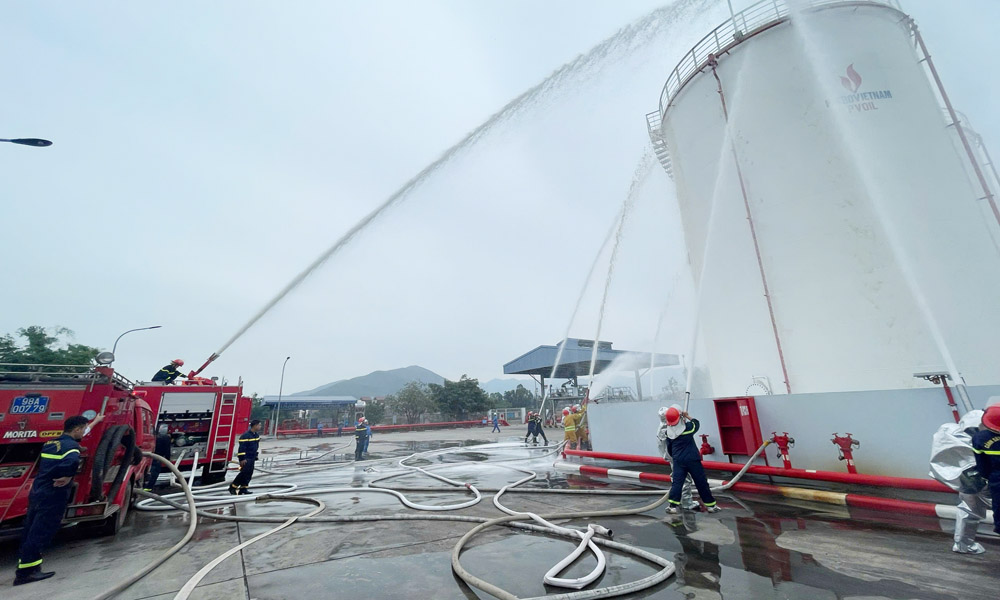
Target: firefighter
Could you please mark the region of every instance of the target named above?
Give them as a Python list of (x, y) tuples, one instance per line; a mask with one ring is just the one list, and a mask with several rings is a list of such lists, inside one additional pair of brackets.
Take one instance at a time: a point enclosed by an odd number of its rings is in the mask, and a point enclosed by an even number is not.
[(39, 466), (29, 496), (29, 506), (24, 521), (15, 579), (13, 585), (20, 585), (51, 578), (55, 572), (41, 572), (42, 553), (59, 529), (72, 493), (72, 481), (78, 470), (81, 448), (79, 441), (90, 431), (91, 427), (104, 419), (102, 414), (89, 423), (84, 416), (74, 416), (66, 419), (61, 437), (47, 442), (41, 448)]
[(366, 442), (368, 438), (368, 431), (363, 418), (360, 417), (355, 427), (355, 437), (356, 443), (355, 456), (355, 460), (359, 462), (362, 458)]
[(586, 405), (582, 406), (576, 403), (573, 407), (572, 412), (577, 413), (577, 435), (579, 442), (580, 450), (592, 450), (589, 435), (589, 425), (587, 419)]
[(364, 442), (362, 452), (365, 456), (368, 452), (368, 449), (370, 441), (372, 437), (372, 429), (370, 424), (367, 418), (362, 418), (365, 428), (366, 432), (366, 436)]
[[(660, 425), (657, 434), (658, 445), (661, 456), (672, 464), (672, 458), (668, 451), (667, 442), (668, 438), (667, 434), (668, 426), (666, 422), (666, 416), (669, 409), (663, 406), (659, 411)], [(681, 507), (686, 510), (700, 510), (700, 507), (693, 497), (694, 482), (690, 474), (685, 477), (681, 495)]]
[(679, 406), (675, 405), (663, 411), (663, 419), (666, 425), (665, 434), (667, 451), (672, 458), (672, 483), (668, 498), (669, 505), (666, 509), (667, 514), (675, 514), (679, 512), (681, 505), (682, 490), (686, 477), (690, 474), (703, 502), (711, 514), (720, 511), (709, 487), (707, 478), (702, 463), (702, 457), (696, 445), (694, 435), (700, 428), (698, 420), (691, 418), (686, 411), (681, 411)]
[(498, 414), (495, 413), (492, 418), (492, 424), (493, 428), (491, 432), (500, 432), (500, 430)]
[(240, 467), (240, 471), (228, 488), (231, 495), (243, 495), (251, 493), (248, 487), (253, 475), (255, 463), (258, 457), (260, 436), (262, 425), (260, 420), (255, 419), (250, 422), (250, 429), (240, 436), (237, 455)]
[(533, 420), (535, 425), (536, 439), (537, 441), (537, 435), (541, 435), (543, 439), (543, 444), (547, 446), (548, 444), (547, 438), (544, 431), (542, 423), (542, 416), (538, 413), (533, 413)]
[(567, 446), (571, 449), (576, 449), (577, 443), (577, 431), (576, 416), (572, 414), (569, 408), (564, 408), (562, 412), (563, 416), (564, 440)]
[[(169, 460), (171, 457), (171, 437), (168, 432), (170, 430), (166, 424), (161, 424), (156, 435), (154, 453)], [(151, 466), (147, 483), (146, 491), (151, 491), (155, 486), (162, 469), (161, 461), (153, 460)]]
[(533, 443), (537, 445), (537, 432), (535, 426), (534, 413), (530, 411), (527, 414), (526, 422), (527, 424), (527, 431), (524, 442), (526, 445), (528, 442), (528, 438), (534, 436)]
[(167, 385), (171, 384), (179, 377), (187, 377), (181, 373), (178, 368), (184, 365), (184, 361), (180, 359), (174, 359), (173, 361), (159, 370), (152, 378), (153, 382), (162, 382)]
[(987, 480), (992, 500), (994, 532), (1000, 533), (1000, 404), (995, 404), (986, 408), (982, 417), (982, 429), (972, 437), (972, 444), (977, 466), (980, 476)]

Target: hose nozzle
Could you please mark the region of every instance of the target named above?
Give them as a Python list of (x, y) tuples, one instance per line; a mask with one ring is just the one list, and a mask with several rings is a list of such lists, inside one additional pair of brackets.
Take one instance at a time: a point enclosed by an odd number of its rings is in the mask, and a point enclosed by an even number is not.
[(605, 536), (609, 538), (613, 537), (613, 533), (612, 530), (599, 525), (590, 524), (590, 526), (594, 531), (597, 534)]

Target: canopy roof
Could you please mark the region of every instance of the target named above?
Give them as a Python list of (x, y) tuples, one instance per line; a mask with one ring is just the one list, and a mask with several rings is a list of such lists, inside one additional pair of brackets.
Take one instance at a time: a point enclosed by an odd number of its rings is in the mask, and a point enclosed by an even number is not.
[[(575, 377), (589, 375), (595, 341), (575, 338), (568, 338), (565, 342), (565, 347), (559, 359), (558, 367), (553, 376), (553, 368), (563, 342), (553, 345), (540, 346), (505, 364), (503, 370), (505, 374), (521, 374), (568, 379)], [(593, 374), (601, 373), (614, 363), (616, 370), (635, 370), (657, 367), (679, 366), (679, 360), (677, 355), (619, 350), (613, 350), (611, 342), (599, 341), (597, 345), (597, 354)]]

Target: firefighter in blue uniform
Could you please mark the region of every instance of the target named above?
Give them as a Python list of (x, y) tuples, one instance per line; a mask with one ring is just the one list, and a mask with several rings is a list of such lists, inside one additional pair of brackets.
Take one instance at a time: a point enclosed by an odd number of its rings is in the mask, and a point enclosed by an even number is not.
[(982, 429), (972, 437), (972, 444), (975, 455), (976, 465), (980, 475), (987, 480), (992, 498), (992, 505), (994, 525), (994, 531), (1000, 534), (1000, 404), (995, 404), (986, 408), (982, 417)]
[(251, 493), (248, 488), (253, 475), (255, 462), (258, 457), (261, 425), (261, 421), (255, 419), (250, 422), (250, 429), (240, 436), (237, 455), (240, 467), (240, 471), (228, 488), (231, 495), (242, 495)]
[(365, 449), (369, 434), (368, 432), (368, 428), (363, 418), (360, 418), (355, 427), (355, 437), (356, 443), (355, 458), (356, 462), (362, 460), (363, 453)]
[(168, 385), (172, 384), (178, 377), (186, 377), (179, 372), (179, 367), (184, 365), (184, 361), (180, 359), (174, 359), (173, 361), (159, 370), (152, 378), (152, 382), (162, 382)]
[(47, 442), (42, 446), (39, 466), (29, 496), (29, 507), (24, 521), (21, 543), (18, 554), (18, 564), (13, 585), (20, 585), (51, 578), (55, 572), (41, 572), (42, 553), (59, 529), (73, 489), (71, 484), (80, 463), (80, 440), (90, 431), (91, 426), (103, 420), (102, 414), (91, 423), (84, 416), (73, 416), (65, 421), (62, 435), (57, 439)]
[(687, 412), (681, 411), (675, 406), (668, 408), (661, 408), (661, 417), (666, 424), (665, 433), (667, 450), (672, 459), (671, 486), (668, 498), (669, 504), (665, 512), (672, 514), (678, 513), (680, 509), (683, 487), (688, 474), (692, 477), (701, 499), (710, 513), (720, 511), (709, 487), (707, 478), (702, 463), (702, 458), (694, 437), (700, 426), (698, 420), (690, 418)]

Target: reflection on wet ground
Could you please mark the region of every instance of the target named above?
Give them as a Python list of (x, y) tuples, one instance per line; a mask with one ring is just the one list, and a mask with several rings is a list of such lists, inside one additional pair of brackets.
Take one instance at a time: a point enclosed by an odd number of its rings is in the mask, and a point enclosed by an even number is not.
[[(960, 600), (998, 598), (997, 562), (1000, 546), (995, 537), (982, 540), (989, 553), (976, 557), (950, 553), (950, 537), (935, 520), (897, 517), (795, 501), (763, 502), (763, 496), (721, 497), (722, 514), (688, 513), (667, 517), (661, 507), (645, 514), (596, 520), (615, 531), (614, 539), (675, 560), (676, 575), (633, 598), (758, 600), (871, 599)], [(457, 581), (451, 571), (450, 551), (471, 524), (433, 521), (379, 521), (352, 523), (299, 523), (222, 562), (192, 597), (256, 599), (348, 597), (461, 599), (487, 597)], [(510, 509), (543, 513), (641, 507), (657, 499), (657, 495), (624, 497), (599, 494), (607, 490), (657, 489), (645, 485), (562, 474), (551, 467), (554, 457), (546, 449), (490, 445), (462, 439), (450, 442), (463, 449), (413, 462), (432, 465), (442, 475), (487, 489), (501, 487), (524, 476), (509, 467), (531, 469), (539, 475), (524, 488), (554, 490), (558, 493), (510, 493), (502, 500)], [(59, 575), (33, 589), (9, 588), (3, 598), (88, 598), (178, 540), (188, 523), (185, 514), (134, 512), (118, 537), (93, 540), (76, 528), (63, 531), (45, 560)], [(403, 441), (394, 445), (384, 440), (378, 453), (393, 459), (338, 464), (319, 470), (274, 477), (273, 481), (309, 488), (355, 486), (357, 492), (316, 494), (327, 506), (326, 515), (412, 514), (392, 496), (362, 491), (371, 482), (394, 487), (437, 488), (441, 490), (405, 492), (415, 503), (449, 505), (470, 494), (397, 466), (398, 459), (418, 451), (444, 449), (449, 442)], [(496, 528), (474, 539), (462, 556), (462, 564), (473, 573), (522, 597), (562, 592), (542, 585), (542, 574), (576, 544), (546, 535)], [(201, 566), (239, 542), (268, 531), (274, 525), (201, 520), (193, 543), (122, 596), (129, 599), (168, 598)], [(622, 552), (608, 552), (608, 569), (595, 588), (631, 581), (650, 575), (655, 568)], [(305, 512), (301, 505), (247, 503), (208, 509), (225, 515), (284, 516)], [(16, 542), (0, 543), (0, 572), (13, 574)], [(491, 517), (499, 515), (488, 499), (457, 514)], [(563, 574), (578, 577), (592, 569), (594, 558), (586, 554)], [(559, 490), (593, 490), (598, 494), (565, 494)], [(585, 519), (568, 524), (585, 527)]]

